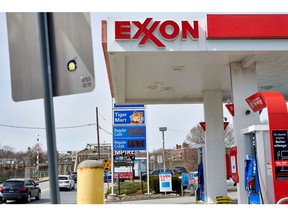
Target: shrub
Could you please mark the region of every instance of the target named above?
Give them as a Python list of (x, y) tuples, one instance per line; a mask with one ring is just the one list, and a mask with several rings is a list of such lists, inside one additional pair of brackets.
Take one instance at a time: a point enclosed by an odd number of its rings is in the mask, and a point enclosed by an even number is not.
[[(138, 191), (142, 191), (142, 183), (143, 185), (143, 192), (144, 194), (146, 190), (147, 192), (147, 184), (144, 182), (121, 182), (120, 184), (120, 188), (118, 184), (113, 186), (114, 192), (118, 196), (122, 194), (128, 194), (126, 195), (137, 193)], [(110, 188), (106, 191), (105, 195), (106, 199), (108, 195), (111, 194), (112, 190), (112, 188)]]

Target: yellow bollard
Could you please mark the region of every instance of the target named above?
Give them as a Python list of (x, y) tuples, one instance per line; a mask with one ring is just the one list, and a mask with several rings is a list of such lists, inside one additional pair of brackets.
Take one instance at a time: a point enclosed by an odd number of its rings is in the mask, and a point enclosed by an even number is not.
[(94, 160), (87, 160), (80, 163), (77, 169), (77, 204), (104, 204), (104, 175), (103, 166), (101, 162)]
[(232, 199), (230, 197), (226, 196), (216, 196), (214, 203), (217, 204), (231, 204), (232, 203)]

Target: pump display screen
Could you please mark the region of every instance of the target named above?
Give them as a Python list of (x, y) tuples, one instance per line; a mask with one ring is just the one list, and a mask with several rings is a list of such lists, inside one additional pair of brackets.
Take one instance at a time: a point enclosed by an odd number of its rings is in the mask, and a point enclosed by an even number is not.
[(144, 147), (144, 140), (128, 140), (128, 147), (131, 148)]
[(275, 166), (275, 176), (277, 180), (288, 180), (288, 147), (287, 130), (274, 130), (272, 131), (273, 141), (274, 158)]
[(128, 128), (128, 135), (131, 136), (138, 136), (142, 137), (145, 136), (145, 128)]

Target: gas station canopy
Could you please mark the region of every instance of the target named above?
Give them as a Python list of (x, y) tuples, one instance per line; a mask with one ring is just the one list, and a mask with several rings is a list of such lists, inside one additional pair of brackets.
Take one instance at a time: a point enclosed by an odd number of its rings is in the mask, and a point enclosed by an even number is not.
[(152, 104), (203, 103), (203, 90), (221, 90), (223, 94), (223, 103), (232, 102), (230, 63), (235, 62), (240, 62), (243, 68), (256, 67), (257, 87), (259, 91), (264, 92), (268, 91), (281, 92), (288, 100), (288, 31), (287, 27), (288, 21), (288, 14), (195, 14), (191, 13), (191, 17), (181, 17), (181, 13), (171, 14), (170, 18), (153, 17), (137, 18), (110, 18), (102, 22), (102, 43), (110, 85), (111, 93), (117, 104), (133, 103)]

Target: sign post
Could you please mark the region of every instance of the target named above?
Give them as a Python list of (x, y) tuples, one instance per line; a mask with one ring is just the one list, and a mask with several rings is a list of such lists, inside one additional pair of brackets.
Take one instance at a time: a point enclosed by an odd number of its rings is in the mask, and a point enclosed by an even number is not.
[[(118, 159), (124, 162), (128, 157), (128, 154), (132, 163), (131, 168), (132, 166), (133, 180), (134, 178), (134, 169), (135, 151), (146, 150), (146, 136), (145, 113), (145, 108), (143, 104), (138, 104), (118, 105), (114, 104), (113, 111), (113, 138), (112, 151), (114, 156), (118, 155)], [(112, 175), (114, 175), (114, 166), (115, 164), (113, 159), (113, 164)], [(149, 194), (149, 185), (147, 185), (148, 191)], [(113, 187), (112, 192), (113, 194)]]
[(41, 35), (42, 55), (41, 55), (43, 63), (42, 68), (43, 68), (43, 72), (44, 98), (45, 118), (47, 138), (48, 162), (50, 183), (51, 197), (51, 204), (61, 204), (60, 195), (58, 181), (58, 174), (56, 157), (57, 153), (56, 140), (55, 124), (54, 115), (53, 96), (51, 87), (52, 82), (51, 71), (51, 64), (49, 48), (48, 32), (47, 13), (39, 13), (39, 17), (40, 23), (39, 23)]

